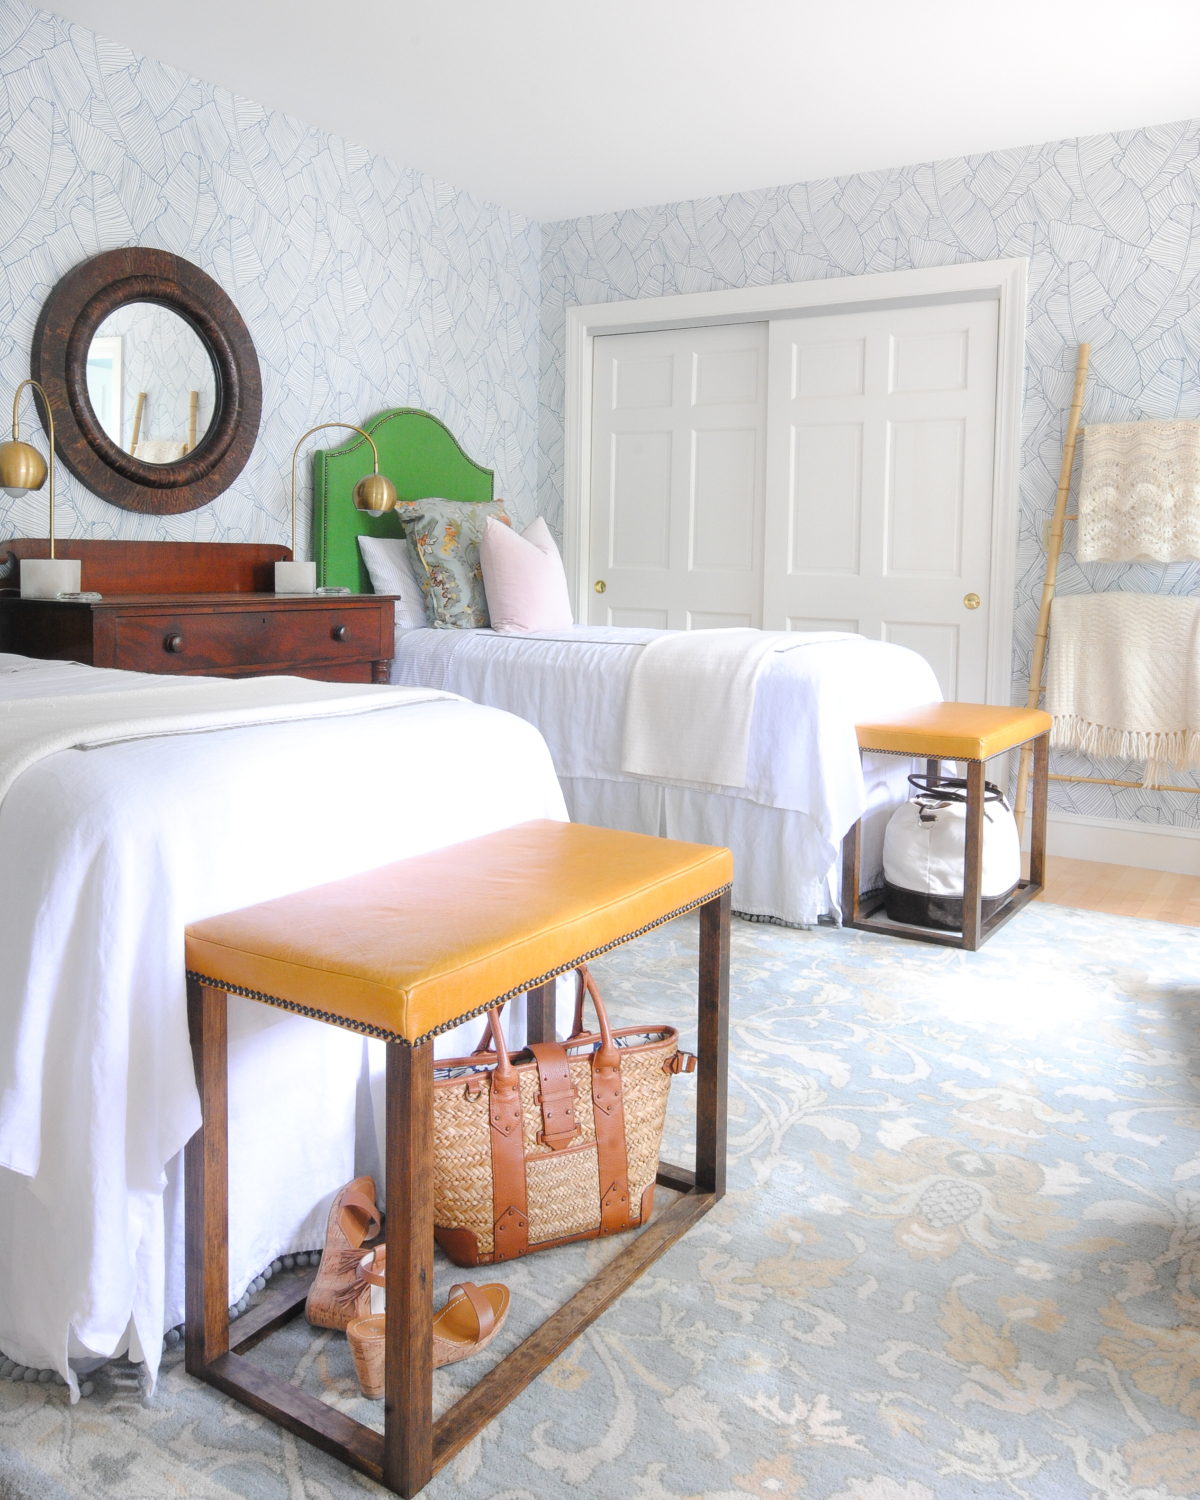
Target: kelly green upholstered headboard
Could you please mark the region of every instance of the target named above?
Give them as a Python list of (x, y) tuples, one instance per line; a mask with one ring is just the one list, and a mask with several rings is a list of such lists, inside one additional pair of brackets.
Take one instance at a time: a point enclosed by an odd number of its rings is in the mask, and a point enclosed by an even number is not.
[[(363, 426), (378, 446), (381, 472), (393, 481), (400, 501), (437, 497), (470, 502), (487, 502), (493, 498), (493, 472), (471, 461), (442, 421), (419, 409), (401, 408), (385, 411)], [(401, 523), (393, 511), (375, 520), (355, 508), (352, 497), (354, 486), (372, 467), (370, 444), (357, 435), (343, 447), (317, 451), (314, 458), (314, 552), (319, 586), (346, 586), (356, 593), (373, 592), (357, 544), (357, 536), (402, 537)]]

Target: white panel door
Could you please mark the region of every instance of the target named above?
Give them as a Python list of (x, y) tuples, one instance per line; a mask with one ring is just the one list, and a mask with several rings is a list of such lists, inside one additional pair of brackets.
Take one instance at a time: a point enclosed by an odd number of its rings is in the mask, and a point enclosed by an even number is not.
[(767, 379), (767, 324), (760, 323), (596, 337), (594, 344), (592, 505), (590, 546), (589, 617), (591, 623), (693, 629), (762, 624), (762, 601)]
[(848, 629), (910, 647), (930, 660), (947, 699), (985, 701), (992, 519), (998, 305), (992, 301), (947, 306), (777, 320), (770, 322), (769, 421), (763, 626), (774, 629)]

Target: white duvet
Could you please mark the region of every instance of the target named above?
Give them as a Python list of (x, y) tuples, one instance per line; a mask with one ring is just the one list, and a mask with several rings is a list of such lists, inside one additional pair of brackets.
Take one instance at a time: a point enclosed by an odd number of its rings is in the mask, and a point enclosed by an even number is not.
[[(186, 1024), (182, 929), (188, 921), (296, 890), (533, 818), (566, 816), (545, 743), (530, 725), (493, 709), (445, 699), (383, 710), (350, 719), (273, 725), (62, 751), (23, 771), (0, 806), (0, 1249), (0, 1351), (24, 1363), (68, 1372), (67, 1359), (128, 1349), (156, 1370), (163, 1331), (183, 1318), (181, 1148), (200, 1122)], [(231, 1003), (231, 1300), (275, 1256), (321, 1246), (328, 1196), (354, 1172), (355, 1095), (364, 1055), (360, 1037), (234, 998)], [(162, 679), (0, 655), (0, 700), (158, 686)]]
[(506, 637), (489, 630), (449, 631), (426, 629), (397, 631), (393, 683), (447, 690), (519, 715), (537, 727), (546, 739), (574, 819), (730, 846), (735, 856), (734, 906), (739, 910), (807, 925), (826, 913), (838, 914), (837, 864), (842, 836), (864, 814), (866, 875), (878, 873), (886, 812), (904, 799), (910, 762), (894, 757), (868, 757), (860, 763), (854, 724), (942, 698), (933, 670), (920, 655), (899, 646), (858, 637), (810, 637), (803, 646), (767, 656), (756, 681), (743, 787), (680, 788), (622, 774), (622, 743), (629, 678), (644, 644), (665, 634), (656, 630), (578, 626), (569, 631)]

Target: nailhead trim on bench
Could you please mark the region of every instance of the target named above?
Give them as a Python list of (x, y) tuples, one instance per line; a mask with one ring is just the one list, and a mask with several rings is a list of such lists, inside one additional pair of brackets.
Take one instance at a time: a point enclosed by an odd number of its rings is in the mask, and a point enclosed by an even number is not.
[(639, 928), (528, 981), (500, 996), (430, 1030), (412, 1042), (386, 1029), (238, 986), (189, 970), (186, 977), (195, 982), (242, 996), (383, 1040), (409, 1046), (419, 1046), (435, 1037), (485, 1013), (530, 989), (536, 988), (592, 959), (677, 918), (730, 891), (732, 886), (727, 884)]

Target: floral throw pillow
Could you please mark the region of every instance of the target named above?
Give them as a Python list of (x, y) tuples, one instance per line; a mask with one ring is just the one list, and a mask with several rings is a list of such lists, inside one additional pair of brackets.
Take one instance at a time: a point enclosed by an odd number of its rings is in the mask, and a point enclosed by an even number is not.
[(489, 621), (478, 545), (489, 517), (512, 526), (501, 501), (482, 503), (456, 502), (439, 497), (399, 503), (395, 511), (403, 525), (424, 594), (427, 621), (435, 629), (466, 629), (488, 627)]

